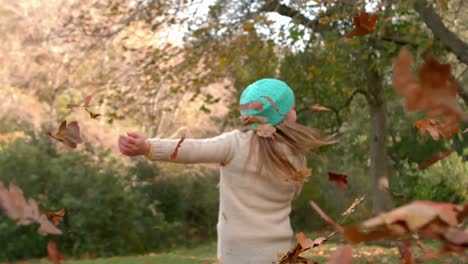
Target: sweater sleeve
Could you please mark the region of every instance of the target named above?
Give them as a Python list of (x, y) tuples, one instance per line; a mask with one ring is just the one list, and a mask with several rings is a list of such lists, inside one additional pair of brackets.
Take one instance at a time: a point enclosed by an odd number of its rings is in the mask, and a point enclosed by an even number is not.
[(236, 131), (225, 133), (212, 138), (200, 139), (185, 139), (178, 148), (176, 157), (173, 159), (169, 158), (176, 149), (179, 139), (162, 139), (156, 138), (148, 139), (150, 146), (150, 150), (146, 157), (153, 161), (167, 161), (179, 163), (218, 163), (227, 164), (232, 158), (234, 154), (235, 136)]

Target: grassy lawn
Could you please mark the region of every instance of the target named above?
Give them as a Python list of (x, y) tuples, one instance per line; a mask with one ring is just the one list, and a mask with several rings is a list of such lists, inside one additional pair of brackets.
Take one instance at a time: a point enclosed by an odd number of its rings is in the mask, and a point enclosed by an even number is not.
[[(93, 259), (68, 259), (61, 263), (68, 264), (89, 264), (93, 263), (100, 264), (188, 264), (211, 264), (215, 262), (216, 258), (216, 243), (210, 243), (198, 246), (194, 248), (181, 248), (167, 252), (159, 252), (138, 256), (129, 256)], [(401, 263), (399, 253), (396, 247), (386, 247), (366, 245), (359, 245), (353, 249), (353, 264), (356, 263)], [(325, 263), (330, 254), (341, 245), (330, 242), (310, 250), (302, 255), (320, 263)], [(434, 260), (423, 263), (468, 263), (468, 259), (466, 254), (463, 259), (459, 257), (446, 258), (442, 260)], [(30, 264), (51, 263), (44, 259), (39, 260), (32, 260), (21, 263)], [(414, 247), (415, 252), (414, 256), (420, 256), (419, 248)], [(429, 244), (428, 247), (434, 247)]]

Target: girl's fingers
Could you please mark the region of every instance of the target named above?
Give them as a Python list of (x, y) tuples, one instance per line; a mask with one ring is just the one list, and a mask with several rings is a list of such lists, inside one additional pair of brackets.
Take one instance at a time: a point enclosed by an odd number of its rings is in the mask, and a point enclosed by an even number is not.
[(125, 155), (129, 156), (134, 154), (132, 150), (124, 146), (121, 146), (120, 149), (121, 153)]
[(137, 139), (131, 137), (127, 137), (128, 141), (129, 144), (133, 145), (137, 145)]
[(136, 139), (141, 138), (141, 137), (138, 133), (132, 132), (128, 132), (127, 134), (128, 136)]

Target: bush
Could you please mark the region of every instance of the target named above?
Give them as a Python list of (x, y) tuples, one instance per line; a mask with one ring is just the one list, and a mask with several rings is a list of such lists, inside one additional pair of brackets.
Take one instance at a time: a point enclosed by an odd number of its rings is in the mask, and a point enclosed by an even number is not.
[(67, 212), (63, 222), (58, 227), (64, 231), (63, 236), (43, 237), (37, 233), (37, 226), (24, 227), (15, 225), (12, 221), (4, 217), (0, 218), (0, 260), (11, 260), (23, 258), (40, 257), (46, 254), (47, 240), (55, 240), (61, 252), (75, 255), (87, 253), (103, 256), (141, 252), (161, 246), (157, 238), (169, 233), (174, 233), (172, 224), (166, 222), (163, 214), (150, 209), (156, 206), (156, 200), (147, 200), (140, 190), (131, 186), (126, 177), (120, 177), (117, 172), (118, 163), (102, 165), (91, 156), (74, 150), (59, 156), (46, 142), (51, 142), (43, 138), (38, 140), (34, 139), (30, 142), (16, 141), (8, 146), (0, 147), (0, 180), (6, 184), (13, 180), (23, 189), (25, 197), (34, 199), (39, 202), (41, 211), (58, 210), (65, 207)]

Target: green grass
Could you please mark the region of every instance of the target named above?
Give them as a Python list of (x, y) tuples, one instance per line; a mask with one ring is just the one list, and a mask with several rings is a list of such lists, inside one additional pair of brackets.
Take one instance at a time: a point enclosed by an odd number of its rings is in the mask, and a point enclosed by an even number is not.
[[(157, 252), (139, 256), (127, 256), (106, 258), (88, 259), (68, 259), (61, 262), (64, 264), (154, 264), (211, 264), (215, 262), (216, 258), (216, 243), (210, 243), (191, 248), (181, 248), (166, 252)], [(386, 247), (371, 245), (360, 245), (353, 248), (353, 264), (384, 263), (402, 263), (397, 247)], [(325, 263), (328, 258), (341, 244), (331, 242), (323, 244), (302, 254), (302, 256), (306, 257), (313, 261), (320, 263)], [(432, 260), (423, 263), (461, 263), (467, 263), (467, 254), (463, 257), (461, 256), (444, 258), (443, 260)], [(44, 259), (39, 260), (31, 260), (20, 263), (31, 264), (40, 264), (51, 263)], [(413, 256), (420, 256), (421, 253), (415, 245)], [(428, 246), (434, 249), (434, 252), (438, 252), (434, 244), (429, 243)]]

